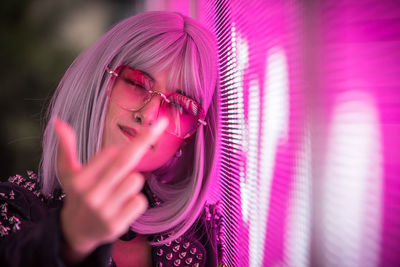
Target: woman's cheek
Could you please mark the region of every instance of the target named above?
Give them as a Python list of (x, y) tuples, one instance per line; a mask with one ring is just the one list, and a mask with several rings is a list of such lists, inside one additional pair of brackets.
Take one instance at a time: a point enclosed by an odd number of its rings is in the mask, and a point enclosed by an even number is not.
[(157, 169), (162, 166), (170, 160), (175, 154), (179, 148), (181, 144), (181, 140), (175, 137), (169, 138), (162, 137), (160, 141), (155, 145), (154, 149), (150, 149), (145, 155), (140, 162), (137, 167), (137, 171), (152, 171)]

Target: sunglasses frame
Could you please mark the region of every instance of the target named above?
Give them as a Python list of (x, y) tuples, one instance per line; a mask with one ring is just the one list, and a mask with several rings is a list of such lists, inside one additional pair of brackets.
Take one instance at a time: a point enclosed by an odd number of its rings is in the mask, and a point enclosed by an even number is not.
[[(154, 90), (150, 90), (146, 88), (143, 89), (147, 90), (150, 96), (143, 104), (140, 108), (136, 108), (134, 109), (125, 107), (116, 101), (115, 103), (122, 108), (129, 111), (138, 111), (147, 105), (146, 104), (150, 102), (154, 95), (157, 95), (161, 97), (164, 102), (168, 103), (172, 102), (167, 98), (172, 95), (176, 94), (180, 97), (185, 97), (186, 101), (185, 102), (187, 110), (191, 110), (194, 115), (199, 118), (197, 120), (197, 125), (184, 136), (183, 139), (186, 139), (193, 135), (196, 132), (200, 125), (206, 126), (208, 122), (204, 121), (205, 115), (204, 109), (194, 100), (188, 97), (178, 93), (172, 93), (168, 96), (163, 93), (159, 91)], [(128, 65), (120, 65), (114, 70), (113, 70), (107, 66), (106, 68), (106, 72), (111, 75), (115, 78), (122, 78), (125, 82), (130, 83), (126, 78), (122, 77), (120, 74), (126, 67), (133, 71), (138, 72), (145, 77), (151, 81), (153, 88), (154, 84), (154, 80), (145, 73), (132, 67)], [(107, 90), (107, 95), (112, 102), (111, 94), (112, 87), (111, 85)], [(171, 133), (176, 136), (182, 138), (174, 133)]]

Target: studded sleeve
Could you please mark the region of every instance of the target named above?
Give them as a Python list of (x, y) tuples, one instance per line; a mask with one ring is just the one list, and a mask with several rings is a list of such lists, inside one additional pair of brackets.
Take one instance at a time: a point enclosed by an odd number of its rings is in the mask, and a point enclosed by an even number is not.
[[(60, 256), (60, 247), (63, 241), (60, 227), (59, 216), (62, 205), (61, 196), (44, 198), (37, 189), (38, 185), (37, 178), (33, 172), (28, 172), (29, 178), (25, 178), (19, 175), (13, 176), (6, 182), (0, 183), (0, 266), (15, 267), (29, 266), (54, 267), (62, 267), (66, 266)], [(108, 248), (102, 251), (94, 252), (81, 266), (108, 266), (109, 250)]]
[(51, 258), (48, 255), (57, 255), (58, 251), (59, 237), (54, 234), (58, 232), (58, 214), (59, 210), (55, 209), (47, 210), (38, 193), (33, 190), (37, 183), (33, 180), (28, 180), (19, 175), (10, 178), (9, 182), (1, 183), (0, 186), (0, 260), (2, 266), (10, 266), (14, 267), (25, 266), (63, 266), (59, 259), (55, 257)]

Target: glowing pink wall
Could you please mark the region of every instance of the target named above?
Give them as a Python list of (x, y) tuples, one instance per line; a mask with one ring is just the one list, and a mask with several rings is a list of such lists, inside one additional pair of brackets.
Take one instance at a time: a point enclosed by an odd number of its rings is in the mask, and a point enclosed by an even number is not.
[[(393, 1), (373, 1), (342, 1), (335, 3), (322, 1), (316, 8), (316, 20), (320, 21), (317, 28), (318, 40), (317, 76), (318, 80), (315, 110), (319, 111), (315, 119), (317, 121), (315, 133), (319, 137), (315, 145), (318, 149), (315, 165), (321, 162), (323, 167), (318, 172), (324, 180), (318, 184), (315, 199), (322, 205), (316, 205), (315, 212), (318, 216), (315, 221), (314, 239), (315, 243), (314, 252), (315, 262), (325, 264), (335, 260), (342, 266), (399, 266), (400, 262), (400, 182), (399, 178), (400, 96), (400, 6)], [(350, 233), (346, 232), (349, 228), (354, 230)], [(332, 231), (339, 232), (333, 235)]]
[(220, 179), (222, 207), (225, 219), (225, 261), (230, 266), (400, 266), (400, 166), (399, 162), (400, 110), (400, 6), (389, 1), (311, 1), (307, 4), (303, 1), (233, 0), (229, 1), (208, 1), (206, 10), (210, 13), (205, 22), (212, 26), (218, 37), (221, 62), (221, 114), (222, 118), (221, 171)]

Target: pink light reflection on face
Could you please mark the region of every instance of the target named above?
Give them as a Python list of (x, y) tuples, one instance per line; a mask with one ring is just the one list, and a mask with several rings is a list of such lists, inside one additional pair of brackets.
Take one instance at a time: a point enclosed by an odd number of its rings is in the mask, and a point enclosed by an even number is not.
[[(112, 101), (109, 101), (103, 132), (103, 139), (102, 146), (105, 147), (109, 145), (124, 145), (129, 143), (131, 139), (136, 137), (130, 137), (122, 130), (120, 126), (133, 129), (138, 135), (145, 127), (149, 127), (157, 118), (157, 116), (160, 105), (161, 97), (153, 97), (150, 102), (145, 105), (139, 112), (143, 116), (143, 121), (140, 123), (134, 120), (134, 112), (122, 108)], [(154, 145), (144, 156), (140, 162), (136, 167), (135, 171), (150, 172), (164, 165), (167, 161), (171, 159), (182, 144), (183, 140), (169, 133), (165, 132), (161, 137)], [(166, 93), (169, 70), (163, 70), (151, 76), (155, 79), (155, 90)], [(116, 79), (112, 92), (122, 89), (127, 85), (122, 79)]]

